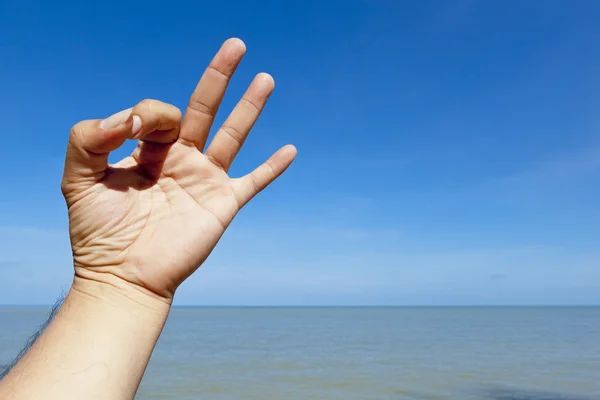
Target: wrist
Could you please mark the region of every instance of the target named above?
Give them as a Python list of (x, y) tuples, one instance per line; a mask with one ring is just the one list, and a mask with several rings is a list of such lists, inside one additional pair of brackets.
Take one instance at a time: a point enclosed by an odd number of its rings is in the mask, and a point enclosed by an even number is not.
[(91, 304), (100, 304), (104, 307), (126, 314), (131, 314), (137, 318), (152, 319), (156, 319), (164, 323), (171, 307), (172, 299), (163, 297), (142, 288), (134, 284), (127, 282), (120, 278), (110, 274), (102, 274), (101, 279), (92, 273), (83, 273), (76, 271), (71, 289), (67, 298), (72, 302)]

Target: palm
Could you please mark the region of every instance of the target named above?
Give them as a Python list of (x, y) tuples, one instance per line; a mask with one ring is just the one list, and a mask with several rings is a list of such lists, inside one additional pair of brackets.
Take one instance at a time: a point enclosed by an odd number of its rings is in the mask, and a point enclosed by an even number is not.
[[(272, 89), (267, 89), (263, 100), (251, 97), (261, 92), (260, 83), (251, 86), (242, 102), (236, 108), (205, 154), (200, 151), (207, 133), (202, 126), (203, 136), (198, 141), (198, 121), (212, 116), (193, 107), (193, 96), (177, 142), (163, 143), (157, 139), (141, 141), (133, 155), (95, 175), (93, 179), (70, 185), (65, 190), (69, 211), (71, 236), (76, 271), (81, 275), (101, 273), (108, 273), (169, 298), (178, 285), (193, 272), (208, 256), (240, 208), (287, 167), (294, 155), (289, 148), (279, 152), (265, 164), (246, 177), (233, 179), (228, 176), (227, 170)], [(258, 110), (250, 124), (240, 124), (246, 102)], [(179, 121), (175, 118), (165, 118), (169, 130), (179, 132)], [(165, 130), (163, 126), (153, 132), (146, 132), (150, 137)], [(231, 132), (241, 133), (239, 140), (232, 140)], [(210, 100), (202, 99), (200, 104), (207, 104)]]

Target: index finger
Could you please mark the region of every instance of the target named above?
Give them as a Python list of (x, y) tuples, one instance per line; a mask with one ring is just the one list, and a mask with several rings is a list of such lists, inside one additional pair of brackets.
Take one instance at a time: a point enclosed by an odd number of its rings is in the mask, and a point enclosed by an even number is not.
[(88, 120), (80, 122), (72, 128), (68, 143), (65, 164), (64, 176), (70, 180), (78, 178), (101, 178), (101, 174), (108, 168), (108, 156), (110, 152), (117, 149), (128, 139), (139, 139), (143, 141), (158, 143), (170, 143), (176, 140), (178, 131), (181, 114), (177, 108), (169, 104), (154, 100), (144, 100), (133, 107), (117, 113), (103, 120)]

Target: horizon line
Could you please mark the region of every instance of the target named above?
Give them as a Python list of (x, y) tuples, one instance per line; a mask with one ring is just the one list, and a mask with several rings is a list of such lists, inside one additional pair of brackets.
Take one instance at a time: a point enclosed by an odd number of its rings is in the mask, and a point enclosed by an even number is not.
[[(600, 304), (437, 304), (409, 305), (362, 305), (358, 304), (354, 305), (258, 305), (227, 305), (177, 304), (171, 308), (262, 308), (591, 308), (600, 307)], [(55, 304), (0, 304), (0, 308), (34, 308), (51, 307)]]

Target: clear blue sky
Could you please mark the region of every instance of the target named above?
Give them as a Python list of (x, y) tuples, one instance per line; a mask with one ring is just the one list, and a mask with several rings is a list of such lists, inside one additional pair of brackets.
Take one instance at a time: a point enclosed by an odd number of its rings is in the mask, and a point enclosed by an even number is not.
[[(220, 43), (233, 35), (246, 41), (248, 52), (232, 82), (217, 123), (223, 120), (255, 73), (266, 71), (274, 76), (277, 88), (232, 171), (237, 176), (250, 170), (281, 145), (292, 142), (300, 149), (298, 158), (286, 175), (241, 214), (205, 266), (179, 289), (177, 304), (600, 304), (600, 23), (600, 1), (357, 1), (95, 2), (7, 1), (0, 4), (0, 107), (2, 118), (2, 154), (0, 164), (0, 303), (50, 303), (70, 284), (71, 266), (65, 207), (59, 189), (64, 150), (70, 126), (84, 118), (102, 118), (147, 98), (156, 98), (184, 108), (191, 90)], [(131, 142), (113, 158), (117, 159), (133, 149)]]

